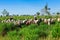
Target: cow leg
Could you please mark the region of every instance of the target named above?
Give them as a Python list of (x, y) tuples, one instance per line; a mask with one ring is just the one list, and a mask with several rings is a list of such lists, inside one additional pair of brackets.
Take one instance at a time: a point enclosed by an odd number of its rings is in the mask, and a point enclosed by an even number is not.
[(50, 25), (50, 22), (48, 22), (48, 25)]

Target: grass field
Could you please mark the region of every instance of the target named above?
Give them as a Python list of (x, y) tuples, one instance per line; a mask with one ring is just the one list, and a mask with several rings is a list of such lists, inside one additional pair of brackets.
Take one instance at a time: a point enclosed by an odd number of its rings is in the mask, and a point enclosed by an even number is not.
[[(43, 23), (42, 21), (40, 24), (41, 25), (34, 24), (28, 25), (30, 26), (22, 25), (22, 28), (18, 28), (19, 30), (17, 32), (17, 27), (15, 30), (11, 31), (8, 31), (6, 35), (3, 37), (1, 34), (1, 33), (4, 28), (5, 27), (9, 28), (7, 29), (10, 30), (10, 26), (11, 27), (14, 25), (10, 23), (0, 23), (0, 40), (60, 40), (60, 23), (56, 21), (55, 24), (48, 25)], [(32, 18), (33, 20), (33, 16), (14, 16), (14, 19), (18, 20), (19, 19), (23, 20), (24, 19), (31, 19)], [(10, 18), (8, 17), (1, 17), (0, 19), (2, 20)], [(42, 18), (39, 16), (37, 16), (37, 18)], [(47, 16), (46, 18), (48, 18)]]

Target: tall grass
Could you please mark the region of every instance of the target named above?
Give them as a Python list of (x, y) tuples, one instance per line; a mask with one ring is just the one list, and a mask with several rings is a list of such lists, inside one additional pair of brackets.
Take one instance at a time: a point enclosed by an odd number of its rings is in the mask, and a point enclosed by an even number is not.
[[(11, 27), (14, 27), (13, 23), (0, 23), (0, 35), (4, 28), (9, 28), (7, 29), (8, 30), (7, 35), (5, 37), (2, 37), (1, 35), (0, 36), (1, 39), (3, 39), (3, 40), (55, 40), (56, 39), (56, 40), (59, 40), (60, 37), (60, 23), (59, 22), (57, 22), (55, 24), (48, 25), (42, 22), (42, 23), (40, 23), (40, 25), (37, 25), (37, 24), (32, 24), (27, 26), (27, 25), (22, 25), (22, 28), (19, 28), (19, 30), (18, 31), (16, 30), (17, 28), (12, 31), (11, 31)], [(27, 16), (14, 16), (14, 19), (18, 20), (19, 19), (23, 20), (23, 19), (31, 19), (32, 18), (33, 19), (33, 16), (29, 16), (27, 17)], [(5, 17), (0, 18), (1, 20), (4, 20), (5, 19)], [(45, 16), (43, 18), (45, 18)], [(48, 18), (48, 16), (46, 18)], [(10, 17), (8, 17), (6, 19)], [(38, 16), (40, 18), (40, 17)], [(55, 38), (55, 39), (54, 38)], [(56, 38), (57, 38), (57, 39)]]

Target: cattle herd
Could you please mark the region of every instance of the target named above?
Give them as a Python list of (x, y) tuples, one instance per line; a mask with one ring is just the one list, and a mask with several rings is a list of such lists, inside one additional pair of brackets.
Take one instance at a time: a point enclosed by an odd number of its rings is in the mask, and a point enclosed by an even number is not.
[(25, 24), (26, 25), (35, 24), (39, 25), (42, 21), (43, 22), (49, 25), (52, 24), (56, 23), (54, 22), (56, 21), (60, 22), (60, 18), (50, 18), (46, 19), (48, 18), (44, 18), (36, 19), (38, 18), (31, 19), (19, 20), (14, 20), (14, 18), (9, 18), (9, 19), (1, 21), (3, 23), (11, 23), (11, 22), (15, 25), (20, 25)]

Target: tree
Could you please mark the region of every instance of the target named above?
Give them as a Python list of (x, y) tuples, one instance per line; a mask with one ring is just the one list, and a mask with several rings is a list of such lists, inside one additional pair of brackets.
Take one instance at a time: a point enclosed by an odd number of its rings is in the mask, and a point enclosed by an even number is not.
[(58, 12), (56, 13), (58, 17), (60, 17), (60, 13)]
[(40, 12), (37, 12), (37, 15), (40, 15)]
[(57, 11), (57, 15), (60, 15), (59, 11), (58, 13)]
[(3, 16), (9, 16), (9, 12), (5, 11), (7, 10), (5, 8), (2, 12)]
[(8, 16), (9, 16), (9, 12), (5, 15)]

